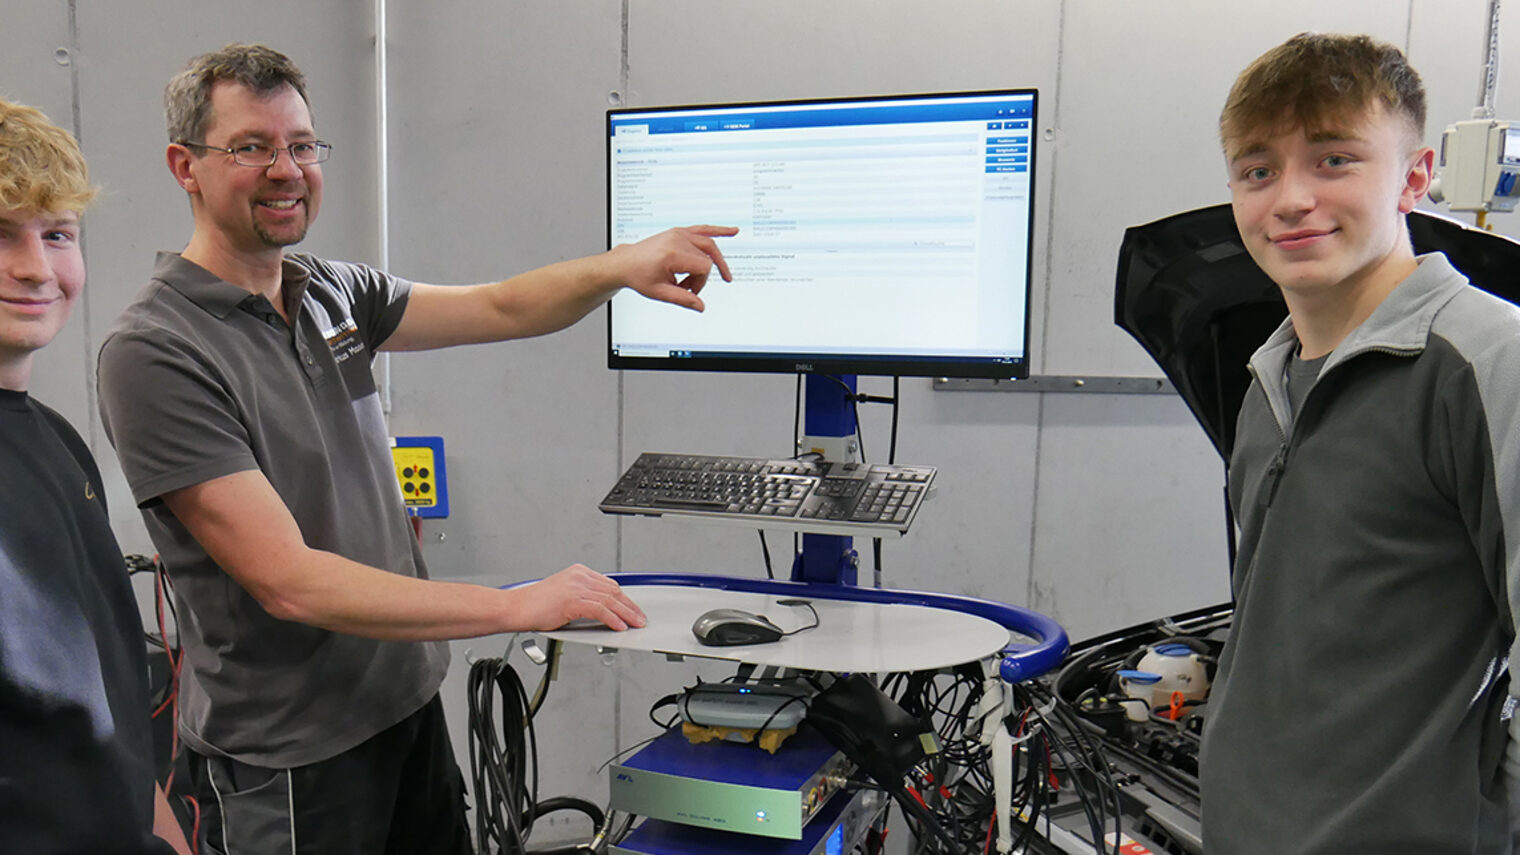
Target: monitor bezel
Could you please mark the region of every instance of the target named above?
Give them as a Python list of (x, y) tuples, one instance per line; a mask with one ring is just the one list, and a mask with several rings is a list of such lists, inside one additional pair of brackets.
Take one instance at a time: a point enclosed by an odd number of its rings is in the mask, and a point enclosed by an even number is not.
[(1027, 379), (1030, 371), (1035, 233), (1037, 215), (1039, 90), (1035, 86), (1000, 89), (808, 98), (645, 106), (624, 106), (607, 109), (604, 122), (605, 170), (606, 246), (613, 247), (614, 226), (612, 216), (613, 125), (616, 117), (625, 114), (783, 107), (899, 101), (931, 101), (973, 97), (1028, 97), (1032, 100), (1029, 142), (1029, 173), (1030, 195), (1024, 278), (1025, 308), (1023, 315), (1024, 357), (1011, 362), (937, 354), (920, 357), (895, 354), (876, 356), (857, 354), (767, 352), (763, 353), (701, 352), (683, 356), (630, 356), (618, 354), (613, 347), (613, 302), (609, 300), (606, 307), (606, 349), (609, 369), (751, 373), (812, 373), (838, 375), (933, 377), (976, 379)]

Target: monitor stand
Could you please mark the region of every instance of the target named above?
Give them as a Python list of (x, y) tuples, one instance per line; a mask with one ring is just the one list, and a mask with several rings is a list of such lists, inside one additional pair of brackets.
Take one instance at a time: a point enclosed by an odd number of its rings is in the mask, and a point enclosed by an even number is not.
[[(854, 405), (850, 398), (856, 391), (856, 375), (831, 376), (811, 374), (805, 376), (803, 442), (799, 452), (819, 451), (828, 460), (839, 462), (858, 462), (858, 444), (849, 440), (857, 433)], [(853, 538), (848, 536), (803, 533), (802, 548), (794, 560), (791, 576), (792, 581), (856, 585), (858, 572), (858, 554), (853, 547)]]

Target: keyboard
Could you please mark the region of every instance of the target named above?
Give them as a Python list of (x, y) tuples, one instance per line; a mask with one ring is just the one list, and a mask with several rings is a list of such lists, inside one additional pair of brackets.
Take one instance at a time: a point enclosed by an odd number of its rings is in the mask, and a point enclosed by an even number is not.
[(660, 453), (641, 453), (600, 504), (606, 514), (679, 515), (766, 528), (822, 533), (876, 535), (906, 533), (934, 481), (935, 467)]

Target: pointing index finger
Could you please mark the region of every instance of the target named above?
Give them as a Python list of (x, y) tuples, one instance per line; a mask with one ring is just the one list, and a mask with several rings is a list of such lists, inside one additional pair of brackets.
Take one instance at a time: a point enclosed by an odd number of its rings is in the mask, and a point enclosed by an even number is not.
[(705, 225), (697, 225), (688, 228), (692, 243), (707, 255), (717, 267), (724, 281), (732, 282), (732, 274), (722, 253), (717, 244), (712, 238), (717, 237), (729, 237), (737, 235), (740, 230), (736, 227)]

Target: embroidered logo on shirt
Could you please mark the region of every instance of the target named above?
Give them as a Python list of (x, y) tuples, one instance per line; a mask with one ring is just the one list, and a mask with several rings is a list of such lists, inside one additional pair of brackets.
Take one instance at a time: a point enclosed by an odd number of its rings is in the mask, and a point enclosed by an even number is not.
[(323, 335), (337, 363), (341, 364), (353, 356), (363, 353), (365, 349), (364, 344), (357, 332), (357, 328), (353, 319), (346, 319), (338, 325), (324, 332)]
[(85, 483), (84, 495), (87, 500), (92, 501), (96, 499), (96, 495), (93, 489), (93, 485), (87, 480)]

